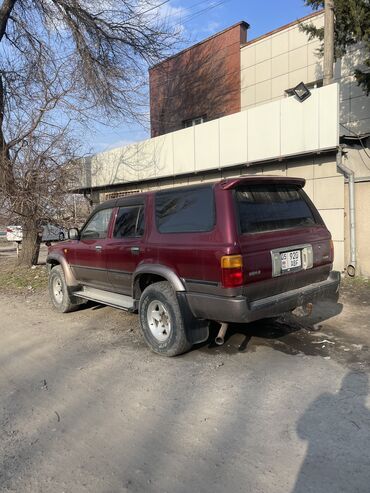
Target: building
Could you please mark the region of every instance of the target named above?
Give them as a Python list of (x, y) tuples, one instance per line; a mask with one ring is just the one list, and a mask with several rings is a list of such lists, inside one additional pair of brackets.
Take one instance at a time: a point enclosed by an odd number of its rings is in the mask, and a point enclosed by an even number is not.
[[(349, 272), (370, 276), (370, 140), (370, 100), (357, 85), (353, 75), (354, 68), (361, 60), (361, 50), (357, 46), (335, 64), (335, 83), (322, 88), (322, 60), (317, 53), (319, 41), (310, 41), (300, 27), (300, 23), (313, 23), (318, 26), (323, 25), (323, 12), (318, 12), (250, 41), (246, 39), (248, 24), (242, 21), (150, 69), (150, 82), (152, 138), (141, 142), (94, 156), (86, 161), (85, 176), (79, 189), (97, 201), (128, 193), (247, 174), (261, 174), (297, 176), (306, 178), (306, 191), (315, 203), (332, 233), (335, 246), (335, 267), (344, 271), (350, 266)], [(293, 88), (302, 81), (312, 92), (307, 100), (300, 102), (293, 94)]]
[(238, 112), (241, 110), (241, 67), (240, 46), (245, 44), (248, 24), (241, 22), (185, 50), (157, 65), (149, 69), (150, 96), (151, 136), (155, 137), (190, 126)]

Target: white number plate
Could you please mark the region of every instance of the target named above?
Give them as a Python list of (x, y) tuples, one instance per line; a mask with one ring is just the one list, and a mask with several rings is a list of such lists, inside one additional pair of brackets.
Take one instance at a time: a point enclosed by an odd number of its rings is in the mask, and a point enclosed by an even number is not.
[(284, 271), (301, 267), (302, 263), (301, 258), (301, 251), (299, 250), (293, 250), (295, 251), (291, 251), (285, 252), (280, 254), (281, 262), (281, 267), (282, 271)]

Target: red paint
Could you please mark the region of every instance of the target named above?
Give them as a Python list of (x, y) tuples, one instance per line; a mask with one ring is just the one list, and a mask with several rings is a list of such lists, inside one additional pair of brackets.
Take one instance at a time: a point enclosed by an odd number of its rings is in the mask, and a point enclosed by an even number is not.
[[(224, 285), (226, 295), (228, 288), (240, 285), (257, 285), (267, 280), (276, 284), (282, 277), (293, 286), (296, 279), (300, 282), (307, 272), (312, 276), (316, 267), (327, 265), (329, 272), (333, 259), (330, 240), (331, 236), (325, 225), (320, 224), (310, 227), (302, 227), (268, 232), (239, 235), (233, 193), (233, 189), (238, 183), (257, 182), (255, 177), (225, 180), (214, 185), (216, 213), (216, 224), (211, 232), (165, 234), (159, 233), (155, 223), (154, 192), (137, 195), (145, 198), (145, 231), (143, 237), (116, 239), (112, 238), (114, 222), (117, 211), (116, 202), (112, 202), (113, 212), (107, 238), (98, 240), (76, 240), (57, 244), (50, 248), (50, 252), (58, 251), (62, 253), (68, 244), (67, 260), (71, 264), (102, 269), (98, 283), (100, 287), (112, 288), (112, 284), (122, 292), (131, 292), (131, 275), (141, 263), (158, 264), (168, 267), (182, 279), (214, 282), (220, 286)], [(289, 273), (281, 277), (272, 279), (272, 270), (271, 249), (307, 244), (313, 245), (314, 268), (304, 272)], [(243, 269), (221, 269), (221, 257), (227, 255), (243, 255)], [(278, 182), (302, 184), (302, 180), (287, 178), (258, 177), (259, 182)], [(116, 274), (127, 276), (127, 282), (117, 280)], [(132, 247), (140, 249), (138, 254), (132, 254)], [(101, 251), (96, 251), (95, 246), (102, 246)], [(117, 204), (124, 199), (117, 199)]]

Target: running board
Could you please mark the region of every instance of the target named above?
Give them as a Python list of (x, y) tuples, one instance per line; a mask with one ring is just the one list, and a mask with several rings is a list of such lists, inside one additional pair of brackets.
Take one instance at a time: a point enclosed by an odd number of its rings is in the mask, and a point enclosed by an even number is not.
[(132, 311), (136, 309), (135, 303), (132, 297), (120, 294), (110, 292), (99, 289), (89, 287), (85, 287), (80, 291), (74, 292), (73, 295), (78, 297), (93, 301), (106, 305), (125, 310)]

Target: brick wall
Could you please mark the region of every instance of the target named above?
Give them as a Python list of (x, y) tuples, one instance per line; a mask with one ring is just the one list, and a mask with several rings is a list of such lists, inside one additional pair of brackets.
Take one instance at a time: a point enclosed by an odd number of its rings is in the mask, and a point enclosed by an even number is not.
[(178, 54), (151, 68), (149, 72), (150, 88), (151, 137), (154, 137), (183, 128), (184, 121), (203, 116), (207, 121), (240, 111), (240, 45), (246, 41), (247, 24), (243, 22), (229, 28), (206, 40)]

